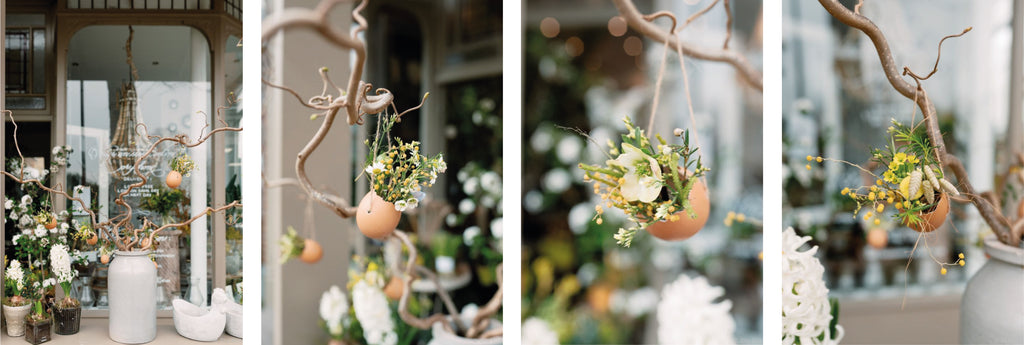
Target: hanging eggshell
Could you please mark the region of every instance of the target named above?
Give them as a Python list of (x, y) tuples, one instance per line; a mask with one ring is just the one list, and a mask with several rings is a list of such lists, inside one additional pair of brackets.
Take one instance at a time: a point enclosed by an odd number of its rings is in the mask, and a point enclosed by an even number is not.
[(383, 240), (392, 234), (399, 222), (401, 217), (401, 212), (396, 210), (394, 204), (383, 199), (375, 193), (371, 191), (365, 195), (360, 202), (357, 210), (356, 221), (358, 227), (363, 234), (368, 237), (379, 240)]
[(652, 235), (663, 240), (670, 241), (681, 241), (689, 238), (701, 230), (709, 219), (710, 205), (707, 188), (704, 182), (699, 178), (695, 180), (695, 184), (691, 189), (688, 198), (691, 206), (696, 214), (696, 218), (692, 218), (684, 209), (674, 214), (680, 217), (675, 221), (660, 221), (650, 225), (645, 229)]
[(306, 238), (304, 242), (304, 246), (299, 258), (304, 262), (311, 264), (318, 262), (322, 257), (323, 253), (322, 248), (319, 243), (314, 240)]
[(884, 229), (879, 228), (875, 228), (868, 231), (866, 238), (867, 238), (867, 243), (872, 247), (878, 249), (883, 249), (887, 246), (888, 242), (888, 232)]
[(929, 211), (922, 211), (917, 215), (924, 221), (917, 223), (905, 224), (910, 228), (918, 232), (923, 232), (925, 233), (934, 231), (944, 223), (949, 211), (949, 198), (943, 193), (937, 196), (939, 200), (936, 206)]
[(168, 187), (174, 189), (181, 185), (182, 181), (182, 175), (178, 171), (172, 170), (166, 175), (165, 182)]
[(400, 299), (405, 287), (404, 282), (401, 278), (393, 275), (387, 285), (385, 286), (384, 291), (385, 295), (392, 301), (396, 301)]

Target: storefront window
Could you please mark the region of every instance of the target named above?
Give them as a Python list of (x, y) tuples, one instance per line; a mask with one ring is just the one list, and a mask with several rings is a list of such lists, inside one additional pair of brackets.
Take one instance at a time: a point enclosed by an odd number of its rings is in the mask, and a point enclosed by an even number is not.
[(46, 18), (44, 14), (13, 14), (8, 16), (5, 30), (5, 38), (4, 43), (6, 64), (5, 69), (6, 77), (5, 82), (6, 108), (13, 110), (46, 110), (46, 50), (47, 43), (46, 36)]
[[(203, 122), (214, 123), (211, 101), (210, 46), (205, 36), (196, 29), (184, 26), (135, 26), (130, 53), (138, 74), (136, 78), (126, 60), (125, 43), (129, 36), (129, 26), (90, 26), (77, 32), (70, 41), (68, 59), (66, 143), (75, 150), (69, 159), (72, 164), (66, 174), (66, 185), (81, 197), (87, 198), (102, 220), (123, 213), (122, 207), (115, 204), (116, 195), (138, 180), (133, 173), (134, 157), (148, 149), (153, 139), (146, 136), (173, 136), (183, 133), (195, 139), (208, 131)], [(191, 215), (200, 213), (212, 201), (211, 144), (185, 150), (180, 145), (162, 144), (138, 167), (148, 180), (143, 187), (134, 189), (124, 200), (135, 208), (132, 221), (138, 226), (143, 216), (159, 224), (183, 221)], [(158, 267), (158, 305), (169, 310), (171, 301), (176, 295), (190, 300), (189, 294), (209, 295), (207, 265), (210, 259), (210, 220), (201, 219), (189, 225), (162, 234), (155, 254)], [(164, 182), (171, 160), (187, 152), (199, 167), (176, 189), (169, 188)], [(91, 308), (104, 308), (104, 265), (93, 262), (92, 287), (96, 292), (96, 304)], [(229, 179), (238, 174), (237, 155), (229, 165)], [(77, 205), (67, 205), (76, 217), (87, 217)], [(195, 240), (204, 240), (207, 244), (193, 250)], [(84, 244), (81, 251), (97, 250)], [(189, 289), (193, 283), (200, 289)], [(234, 135), (228, 142), (238, 141)]]
[[(226, 256), (225, 260), (226, 276), (225, 289), (231, 291), (237, 301), (241, 299), (242, 262), (242, 208), (226, 210)], [(224, 135), (225, 143), (226, 192), (225, 201), (242, 200), (241, 189), (241, 149), (239, 132), (226, 132)], [(226, 91), (238, 97), (242, 96), (242, 47), (237, 45), (241, 38), (234, 36), (230, 36), (225, 44), (225, 53), (224, 62)], [(242, 115), (241, 103), (237, 102), (224, 111), (225, 121), (232, 127), (240, 127)], [(215, 242), (211, 239), (209, 243)]]

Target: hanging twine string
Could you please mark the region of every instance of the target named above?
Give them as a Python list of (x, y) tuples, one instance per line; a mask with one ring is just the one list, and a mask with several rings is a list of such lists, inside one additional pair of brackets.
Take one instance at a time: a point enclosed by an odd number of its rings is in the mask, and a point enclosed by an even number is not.
[(649, 122), (647, 130), (649, 136), (653, 132), (653, 128), (658, 108), (661, 88), (664, 77), (666, 67), (667, 55), (669, 48), (669, 42), (666, 38), (661, 61), (657, 75), (653, 99), (651, 109), (651, 113), (649, 117)]

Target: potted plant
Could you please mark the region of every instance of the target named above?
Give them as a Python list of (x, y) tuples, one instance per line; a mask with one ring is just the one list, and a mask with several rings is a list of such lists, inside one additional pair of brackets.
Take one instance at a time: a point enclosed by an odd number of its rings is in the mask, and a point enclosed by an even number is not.
[(447, 167), (442, 154), (432, 157), (420, 155), (420, 144), (417, 140), (405, 144), (400, 138), (395, 138), (393, 143), (388, 133), (400, 115), (396, 114), (391, 115), (385, 114), (379, 117), (381, 128), (376, 135), (372, 144), (367, 141), (370, 151), (364, 170), (370, 182), (370, 190), (359, 203), (356, 216), (357, 225), (361, 232), (368, 237), (379, 240), (387, 238), (399, 223), (402, 211), (415, 209), (423, 197), (422, 188), (432, 186), (440, 173), (446, 172)]
[(51, 269), (56, 281), (60, 286), (64, 293), (64, 298), (54, 303), (53, 307), (54, 321), (56, 325), (55, 333), (62, 335), (69, 335), (78, 333), (80, 324), (81, 314), (81, 305), (79, 301), (71, 296), (71, 282), (77, 275), (78, 271), (71, 268), (71, 259), (69, 255), (67, 246), (63, 245), (56, 245), (51, 248), (50, 255)]
[(55, 278), (44, 278), (38, 274), (33, 273), (29, 275), (29, 282), (28, 297), (32, 304), (31, 312), (24, 317), (25, 323), (25, 340), (32, 344), (38, 344), (46, 342), (51, 339), (51, 319), (44, 308), (43, 303), (46, 296), (46, 291), (55, 284)]
[(287, 262), (291, 258), (297, 257), (302, 261), (306, 263), (311, 264), (318, 262), (322, 257), (323, 253), (321, 245), (316, 241), (310, 238), (304, 238), (299, 235), (293, 227), (288, 227), (288, 232), (279, 240), (281, 251), (281, 260), (282, 264)]
[(181, 184), (184, 176), (190, 176), (191, 172), (197, 168), (194, 162), (187, 153), (182, 153), (173, 159), (170, 164), (171, 169), (165, 178), (165, 184), (172, 189), (177, 189)]
[[(875, 178), (871, 185), (858, 187), (853, 189), (845, 188), (840, 193), (853, 199), (857, 204), (855, 216), (864, 208), (869, 208), (862, 218), (876, 226), (882, 222), (878, 218), (887, 209), (895, 209), (893, 216), (903, 224), (918, 232), (932, 232), (943, 224), (949, 211), (949, 195), (959, 196), (959, 192), (952, 183), (948, 182), (935, 154), (935, 147), (923, 130), (916, 130), (893, 119), (888, 131), (891, 135), (890, 144), (883, 149), (875, 149), (872, 153), (872, 164), (886, 168), (881, 177), (858, 165), (862, 172)], [(808, 161), (819, 161), (827, 159), (808, 156)]]
[(5, 271), (4, 282), (4, 290), (10, 294), (9, 296), (5, 292), (5, 297), (3, 301), (3, 310), (7, 326), (7, 333), (9, 336), (16, 337), (24, 335), (25, 331), (24, 317), (27, 316), (31, 304), (29, 300), (22, 296), (25, 291), (26, 280), (25, 273), (19, 261), (13, 260)]
[[(580, 163), (579, 167), (584, 170), (584, 181), (593, 182), (595, 193), (601, 196), (608, 206), (622, 209), (636, 225), (627, 229), (621, 228), (614, 237), (619, 245), (629, 248), (635, 235), (642, 229), (661, 239), (678, 241), (687, 239), (697, 233), (706, 224), (710, 210), (706, 184), (700, 179), (709, 169), (702, 165), (700, 157), (696, 155), (697, 148), (690, 146), (688, 131), (677, 129), (673, 133), (683, 141), (682, 145), (668, 143), (658, 135), (655, 143), (626, 116), (624, 120), (628, 134), (622, 135), (623, 141), (619, 148), (609, 142), (608, 162), (602, 166)], [(595, 219), (598, 225), (602, 223), (603, 208), (600, 204), (596, 206), (597, 215)]]

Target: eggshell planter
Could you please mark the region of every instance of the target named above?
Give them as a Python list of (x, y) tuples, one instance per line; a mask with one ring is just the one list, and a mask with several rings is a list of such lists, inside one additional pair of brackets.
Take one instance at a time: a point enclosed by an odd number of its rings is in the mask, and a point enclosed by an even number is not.
[[(499, 345), (503, 343), (503, 337), (500, 336), (491, 338), (481, 339), (474, 339), (462, 337), (445, 330), (441, 322), (435, 322), (432, 326), (431, 330), (433, 338), (427, 345)], [(498, 319), (491, 319), (488, 328), (484, 332), (503, 327), (502, 324)]]
[(989, 259), (969, 281), (965, 289), (960, 307), (960, 344), (1020, 344), (1024, 339), (1024, 328), (1021, 323), (1024, 318), (1024, 295), (1020, 290), (1024, 283), (1024, 249), (1007, 245), (999, 241), (993, 233), (984, 238), (984, 250)]
[(943, 193), (941, 194), (937, 194), (938, 200), (937, 205), (930, 210), (922, 211), (918, 215), (923, 221), (918, 223), (906, 224), (909, 228), (918, 232), (928, 233), (938, 229), (944, 223), (949, 211), (949, 198)]
[(374, 239), (381, 240), (385, 239), (393, 233), (401, 218), (401, 212), (397, 211), (394, 204), (386, 201), (372, 191), (363, 197), (358, 206), (356, 218), (357, 227), (366, 236)]
[(109, 336), (114, 341), (127, 344), (148, 343), (156, 338), (156, 291), (157, 269), (149, 258), (150, 251), (116, 251), (108, 270), (109, 326)]
[(174, 189), (181, 185), (183, 177), (178, 171), (172, 170), (166, 175), (165, 182), (169, 188)]
[[(707, 188), (704, 182), (698, 178), (690, 191), (688, 198), (690, 205), (695, 213), (696, 217), (692, 218), (684, 209), (674, 214), (680, 217), (675, 221), (660, 221), (650, 225), (645, 229), (652, 235), (665, 241), (681, 241), (690, 238), (702, 229), (708, 221), (710, 209), (710, 203)], [(685, 174), (680, 174), (682, 179)]]
[(32, 305), (30, 304), (19, 306), (13, 306), (3, 305), (3, 310), (7, 326), (7, 335), (13, 337), (19, 337), (25, 335), (25, 318), (28, 314)]
[(172, 302), (173, 308), (173, 318), (176, 331), (182, 336), (193, 340), (200, 341), (209, 342), (217, 340), (224, 333), (226, 322), (226, 315), (219, 310), (214, 310), (210, 308), (200, 307), (182, 299), (176, 299)]

